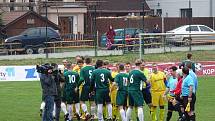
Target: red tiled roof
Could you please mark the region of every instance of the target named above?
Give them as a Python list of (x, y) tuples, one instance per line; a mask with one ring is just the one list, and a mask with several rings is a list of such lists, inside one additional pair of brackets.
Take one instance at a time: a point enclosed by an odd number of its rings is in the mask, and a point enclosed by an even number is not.
[(3, 12), (2, 15), (3, 24), (6, 25), (11, 22), (15, 20), (20, 17), (26, 13), (28, 12), (26, 11), (15, 11), (13, 12)]

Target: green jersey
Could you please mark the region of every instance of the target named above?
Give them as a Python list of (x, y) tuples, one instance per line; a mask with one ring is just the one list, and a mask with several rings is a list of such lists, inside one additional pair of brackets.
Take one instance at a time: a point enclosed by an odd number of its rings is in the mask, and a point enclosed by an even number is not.
[(83, 82), (83, 86), (90, 86), (91, 82), (90, 83), (91, 79), (92, 73), (95, 68), (92, 66), (88, 66), (88, 65), (84, 67), (80, 70), (80, 76), (79, 87)]
[(63, 73), (66, 73), (68, 70), (69, 69), (64, 69)]
[(127, 87), (128, 79), (129, 75), (126, 73), (120, 73), (116, 75), (115, 80), (116, 83), (118, 87), (118, 91), (127, 91)]
[(182, 67), (180, 66), (186, 67), (188, 63), (191, 63), (191, 68), (193, 71), (194, 73), (195, 71), (195, 62), (192, 61), (188, 59), (183, 61), (181, 62), (183, 63), (179, 64), (179, 67)]
[(92, 86), (95, 85), (95, 88), (98, 89), (109, 89), (109, 80), (112, 81), (114, 80), (112, 76), (111, 77), (111, 72), (108, 70), (103, 68), (99, 68), (95, 70), (94, 70), (92, 74), (91, 80), (92, 82)]
[(64, 74), (65, 80), (65, 89), (75, 89), (78, 85), (79, 80), (79, 76), (77, 72), (68, 70), (68, 72), (67, 70)]
[(129, 74), (129, 79), (128, 90), (133, 91), (138, 91), (142, 90), (143, 80), (145, 83), (147, 79), (146, 78), (144, 74), (139, 70), (132, 70)]

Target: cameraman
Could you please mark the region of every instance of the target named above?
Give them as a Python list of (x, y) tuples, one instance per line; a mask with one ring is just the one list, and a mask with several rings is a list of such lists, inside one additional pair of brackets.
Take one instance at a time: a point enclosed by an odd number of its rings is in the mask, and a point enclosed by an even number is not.
[(54, 113), (55, 111), (55, 121), (59, 121), (60, 119), (61, 104), (61, 88), (60, 84), (65, 81), (64, 80), (64, 79), (61, 73), (58, 69), (58, 65), (56, 63), (52, 63), (51, 65), (53, 68), (53, 78), (56, 84), (57, 91), (57, 95), (55, 96), (54, 100), (56, 107)]
[(43, 68), (41, 73), (41, 70), (40, 72), (41, 68), (40, 69), (39, 71), (37, 66), (37, 70), (40, 74), (40, 79), (42, 90), (42, 94), (44, 99), (43, 99), (45, 102), (45, 107), (42, 118), (42, 121), (53, 121), (53, 117), (52, 113), (54, 108), (54, 98), (57, 94), (57, 89), (56, 84), (53, 78), (52, 71), (53, 73), (52, 67), (48, 64), (44, 64), (42, 68)]

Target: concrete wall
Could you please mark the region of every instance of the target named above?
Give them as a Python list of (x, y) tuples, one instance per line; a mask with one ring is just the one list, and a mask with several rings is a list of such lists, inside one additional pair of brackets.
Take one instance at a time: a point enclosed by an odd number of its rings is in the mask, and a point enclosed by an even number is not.
[(212, 8), (212, 12), (214, 18), (215, 16), (215, 0), (211, 0)]
[[(162, 16), (167, 17), (180, 17), (181, 15), (180, 9), (187, 8), (189, 8), (189, 0), (146, 0), (146, 1), (151, 9), (162, 9)], [(214, 12), (213, 15), (215, 16), (215, 9), (214, 11), (215, 5), (215, 1), (213, 0), (191, 0), (191, 6), (193, 13), (193, 17), (211, 17), (211, 11), (213, 11)], [(211, 8), (212, 6), (213, 10)], [(156, 14), (156, 11), (155, 12)]]
[[(72, 52), (56, 53), (49, 53), (48, 56), (50, 58), (59, 58), (76, 57), (77, 55), (86, 56), (95, 56), (95, 51), (93, 50), (90, 50), (86, 51), (76, 51)], [(46, 54), (34, 54), (30, 55), (12, 55), (0, 56), (0, 60), (18, 60), (29, 59), (46, 58)], [(121, 50), (98, 50), (97, 52), (97, 56), (104, 56), (119, 55), (123, 55), (123, 51)]]

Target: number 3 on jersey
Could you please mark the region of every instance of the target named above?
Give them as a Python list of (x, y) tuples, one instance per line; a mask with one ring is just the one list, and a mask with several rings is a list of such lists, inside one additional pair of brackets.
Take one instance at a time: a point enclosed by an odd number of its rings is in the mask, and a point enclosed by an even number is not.
[(69, 83), (75, 83), (75, 75), (68, 75), (69, 79)]
[(100, 74), (101, 80), (101, 82), (104, 82), (105, 81), (104, 74), (102, 73)]

